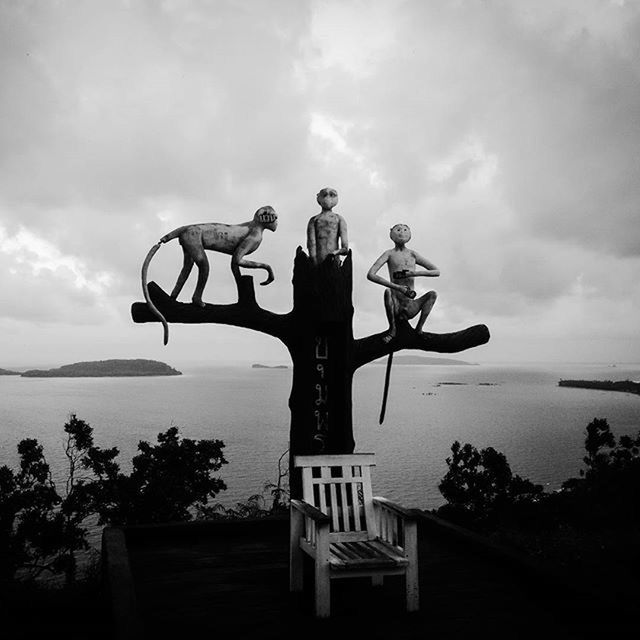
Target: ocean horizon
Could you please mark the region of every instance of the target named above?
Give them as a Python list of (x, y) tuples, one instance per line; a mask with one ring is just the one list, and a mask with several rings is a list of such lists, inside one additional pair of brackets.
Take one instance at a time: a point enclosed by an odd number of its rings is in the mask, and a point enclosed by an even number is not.
[[(428, 365), (402, 365), (393, 367), (385, 423), (377, 425), (385, 368), (368, 364), (355, 374), (353, 392), (353, 420), (357, 452), (375, 452), (374, 491), (412, 507), (432, 509), (444, 503), (436, 486), (446, 471), (446, 458), (454, 441), (468, 442), (479, 448), (492, 447), (505, 454), (514, 472), (554, 491), (568, 478), (578, 475), (582, 463), (585, 428), (594, 417), (607, 418), (615, 434), (636, 433), (640, 427), (640, 397), (625, 393), (558, 387), (560, 378), (610, 379), (640, 379), (640, 365), (632, 364), (520, 364)], [(289, 411), (287, 406), (293, 369), (264, 369), (243, 365), (183, 367), (183, 376), (169, 377), (95, 378), (42, 378), (0, 377), (0, 465), (17, 466), (16, 444), (23, 438), (38, 438), (58, 482), (64, 477), (63, 424), (72, 412), (93, 426), (96, 445), (119, 448), (121, 468), (128, 469), (140, 439), (154, 442), (158, 433), (176, 425), (185, 438), (220, 438), (225, 444), (224, 454), (229, 463), (219, 472), (229, 488), (216, 499), (227, 507), (262, 491), (264, 483), (277, 480), (277, 459), (288, 449)]]

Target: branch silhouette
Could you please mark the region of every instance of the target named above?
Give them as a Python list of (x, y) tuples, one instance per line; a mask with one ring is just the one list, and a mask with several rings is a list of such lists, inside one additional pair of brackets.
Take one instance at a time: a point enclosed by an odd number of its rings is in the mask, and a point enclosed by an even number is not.
[(456, 332), (441, 334), (415, 331), (407, 321), (399, 321), (397, 327), (397, 335), (388, 343), (383, 342), (383, 337), (387, 335), (387, 331), (365, 337), (354, 341), (353, 369), (354, 371), (365, 364), (391, 353), (406, 349), (413, 349), (432, 352), (445, 353), (455, 353), (487, 343), (491, 336), (486, 325), (482, 324), (473, 326)]
[[(150, 282), (148, 286), (150, 296), (153, 302), (166, 318), (167, 322), (193, 324), (209, 323), (224, 324), (246, 328), (264, 333), (285, 341), (291, 330), (291, 314), (276, 314), (260, 307), (256, 301), (252, 276), (242, 276), (237, 280), (238, 292), (238, 303), (223, 305), (207, 304), (203, 307), (188, 303), (179, 302), (171, 297), (155, 282)], [(159, 322), (158, 318), (150, 311), (145, 302), (134, 302), (131, 308), (132, 319), (137, 323)]]

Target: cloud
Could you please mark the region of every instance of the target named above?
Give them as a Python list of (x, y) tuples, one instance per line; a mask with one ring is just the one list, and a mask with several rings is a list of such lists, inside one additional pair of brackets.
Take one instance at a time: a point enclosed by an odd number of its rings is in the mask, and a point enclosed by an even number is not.
[[(429, 324), (446, 331), (481, 320), (510, 332), (510, 323), (535, 316), (551, 335), (562, 334), (561, 319), (577, 318), (567, 308), (611, 316), (637, 308), (638, 292), (631, 276), (640, 253), (638, 149), (640, 94), (640, 7), (635, 3), (576, 0), (550, 3), (510, 2), (329, 1), (99, 2), (9, 3), (0, 4), (0, 68), (7, 90), (0, 105), (0, 220), (4, 241), (29, 238), (16, 250), (3, 247), (0, 290), (5, 316), (69, 323), (113, 322), (117, 340), (127, 341), (128, 303), (140, 297), (139, 268), (148, 249), (168, 230), (189, 222), (249, 220), (259, 205), (272, 204), (281, 216), (278, 232), (266, 236), (255, 257), (273, 265), (277, 282), (256, 292), (263, 306), (283, 313), (291, 307), (290, 278), (295, 247), (304, 243), (307, 219), (318, 211), (314, 196), (323, 185), (337, 187), (355, 254), (356, 333), (385, 328), (380, 288), (365, 280), (366, 270), (389, 244), (388, 228), (399, 220), (413, 227), (412, 247), (440, 266), (442, 277), (419, 285), (441, 293)], [(226, 256), (213, 256), (206, 301), (233, 302), (236, 292)], [(159, 251), (149, 274), (167, 290), (172, 287), (182, 262), (177, 242)], [(629, 327), (620, 319), (620, 335), (629, 336)], [(182, 299), (190, 298), (193, 280), (186, 285)], [(26, 301), (30, 291), (41, 304)]]
[(0, 226), (0, 271), (3, 275), (0, 291), (0, 317), (43, 322), (67, 322), (71, 313), (76, 324), (91, 323), (104, 321), (105, 308), (101, 301), (109, 289), (112, 280), (108, 273), (90, 271), (86, 265), (73, 256), (63, 255), (54, 245), (22, 228), (15, 236), (10, 236)]

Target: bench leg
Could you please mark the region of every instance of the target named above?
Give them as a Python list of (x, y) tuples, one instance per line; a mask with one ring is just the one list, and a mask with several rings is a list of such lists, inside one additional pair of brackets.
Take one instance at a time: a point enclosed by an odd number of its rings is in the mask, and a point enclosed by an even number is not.
[(408, 612), (419, 611), (419, 586), (417, 565), (413, 564), (407, 567), (406, 578), (406, 608)]
[(383, 580), (384, 578), (382, 574), (376, 574), (371, 577), (372, 586), (376, 587), (380, 587), (383, 586)]
[(417, 537), (417, 527), (415, 522), (405, 524), (405, 544), (406, 556), (409, 561), (406, 571), (406, 607), (408, 612), (419, 611), (419, 573), (418, 560)]
[(330, 617), (330, 569), (328, 563), (319, 562), (316, 558), (315, 571), (315, 613), (316, 617), (321, 618)]
[(303, 568), (304, 558), (303, 553), (300, 547), (300, 539), (304, 533), (304, 518), (297, 510), (291, 509), (290, 520), (290, 535), (289, 566), (290, 592), (299, 592), (303, 590)]

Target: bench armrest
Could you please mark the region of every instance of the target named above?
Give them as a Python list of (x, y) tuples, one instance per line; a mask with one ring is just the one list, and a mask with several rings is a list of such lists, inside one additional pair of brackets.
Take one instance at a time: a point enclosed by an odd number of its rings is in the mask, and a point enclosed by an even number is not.
[(413, 511), (405, 508), (383, 497), (373, 497), (374, 505), (390, 511), (407, 521), (416, 521), (416, 516)]
[(329, 516), (325, 514), (317, 508), (302, 500), (294, 499), (290, 499), (290, 507), (300, 512), (305, 516), (310, 518), (318, 525), (329, 525), (331, 520)]

